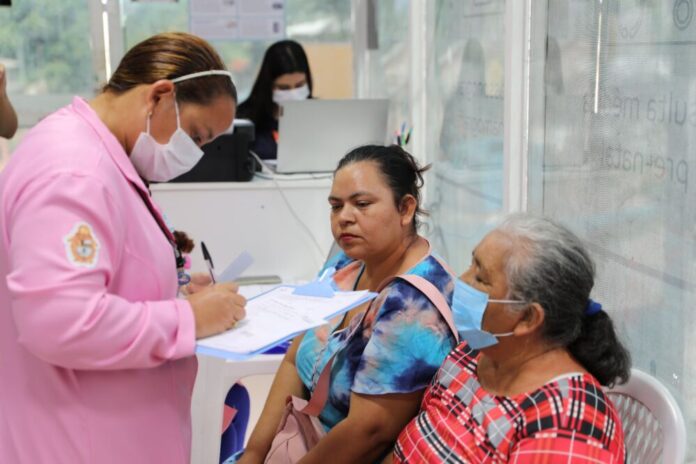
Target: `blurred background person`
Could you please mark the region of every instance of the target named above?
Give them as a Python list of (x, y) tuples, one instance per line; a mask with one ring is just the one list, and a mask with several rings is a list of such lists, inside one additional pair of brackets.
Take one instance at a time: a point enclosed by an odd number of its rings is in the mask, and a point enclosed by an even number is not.
[(0, 137), (9, 138), (13, 137), (16, 132), (18, 125), (17, 116), (7, 94), (7, 83), (6, 70), (4, 65), (0, 63)]
[(279, 105), (286, 101), (312, 98), (313, 82), (308, 60), (304, 50), (300, 44), (291, 40), (284, 40), (275, 43), (268, 48), (264, 56), (258, 75), (248, 98), (239, 105), (237, 117), (251, 120), (255, 124), (256, 137), (250, 148), (263, 159), (275, 159), (277, 152)]

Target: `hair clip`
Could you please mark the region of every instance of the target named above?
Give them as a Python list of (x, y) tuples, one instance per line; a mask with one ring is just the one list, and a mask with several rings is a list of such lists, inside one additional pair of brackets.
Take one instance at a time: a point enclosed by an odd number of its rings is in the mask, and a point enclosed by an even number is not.
[(585, 309), (585, 315), (590, 316), (594, 315), (601, 311), (602, 311), (602, 306), (600, 303), (588, 298), (588, 302)]

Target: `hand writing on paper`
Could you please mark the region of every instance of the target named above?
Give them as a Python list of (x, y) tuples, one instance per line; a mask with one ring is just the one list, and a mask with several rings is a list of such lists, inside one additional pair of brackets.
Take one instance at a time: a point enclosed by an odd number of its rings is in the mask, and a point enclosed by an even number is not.
[(238, 287), (235, 283), (224, 283), (209, 286), (187, 297), (193, 311), (196, 327), (196, 339), (202, 338), (220, 333), (231, 328), (246, 315), (245, 311), (246, 299), (241, 295), (237, 293)]

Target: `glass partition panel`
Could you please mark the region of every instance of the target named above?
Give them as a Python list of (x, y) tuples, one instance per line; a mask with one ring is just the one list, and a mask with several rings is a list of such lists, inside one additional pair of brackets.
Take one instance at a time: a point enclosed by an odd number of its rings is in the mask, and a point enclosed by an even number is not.
[[(384, 98), (389, 99), (389, 106), (388, 131), (393, 134), (397, 130), (401, 130), (403, 124), (409, 125), (411, 110), (410, 91), (411, 77), (410, 23), (409, 19), (410, 9), (410, 0), (380, 0), (372, 2), (377, 32), (373, 39), (372, 48), (365, 51), (367, 62), (367, 78), (368, 82), (367, 93), (360, 97), (367, 98)], [(393, 139), (390, 143), (396, 143)]]
[[(597, 281), (593, 294), (612, 316), (631, 351), (635, 366), (657, 377), (670, 389), (682, 406), (691, 437), (695, 436), (696, 401), (690, 393), (696, 380), (696, 345), (690, 342), (696, 326), (696, 259), (696, 186), (689, 176), (693, 177), (696, 159), (696, 28), (693, 1), (605, 1), (549, 0), (547, 10), (533, 12), (533, 17), (544, 17), (546, 38), (533, 40), (533, 61), (545, 60), (544, 71), (532, 75), (532, 101), (540, 107), (532, 108), (530, 124), (530, 187), (531, 209), (562, 221), (585, 239), (597, 263)], [(695, 458), (693, 437), (690, 444), (690, 459)]]
[(431, 213), (429, 233), (434, 245), (457, 271), (463, 271), (470, 262), (472, 249), (489, 229), (499, 220), (503, 205), (503, 147), (505, 0), (482, 0), (467, 2), (456, 0), (439, 0), (435, 2), (433, 43), (429, 50), (431, 74), (428, 78), (427, 89), (428, 108), (427, 115), (429, 153), (433, 166), (426, 182), (428, 198), (427, 207)]

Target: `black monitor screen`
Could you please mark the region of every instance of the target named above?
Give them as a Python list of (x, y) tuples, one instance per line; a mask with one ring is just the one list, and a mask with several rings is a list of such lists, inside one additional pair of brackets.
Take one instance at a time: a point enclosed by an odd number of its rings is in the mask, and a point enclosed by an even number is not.
[(248, 181), (252, 179), (255, 171), (255, 163), (249, 154), (249, 144), (254, 138), (254, 126), (250, 121), (240, 120), (234, 120), (234, 133), (221, 135), (211, 142), (203, 146), (204, 155), (196, 166), (188, 172), (172, 180), (171, 182), (213, 182)]

